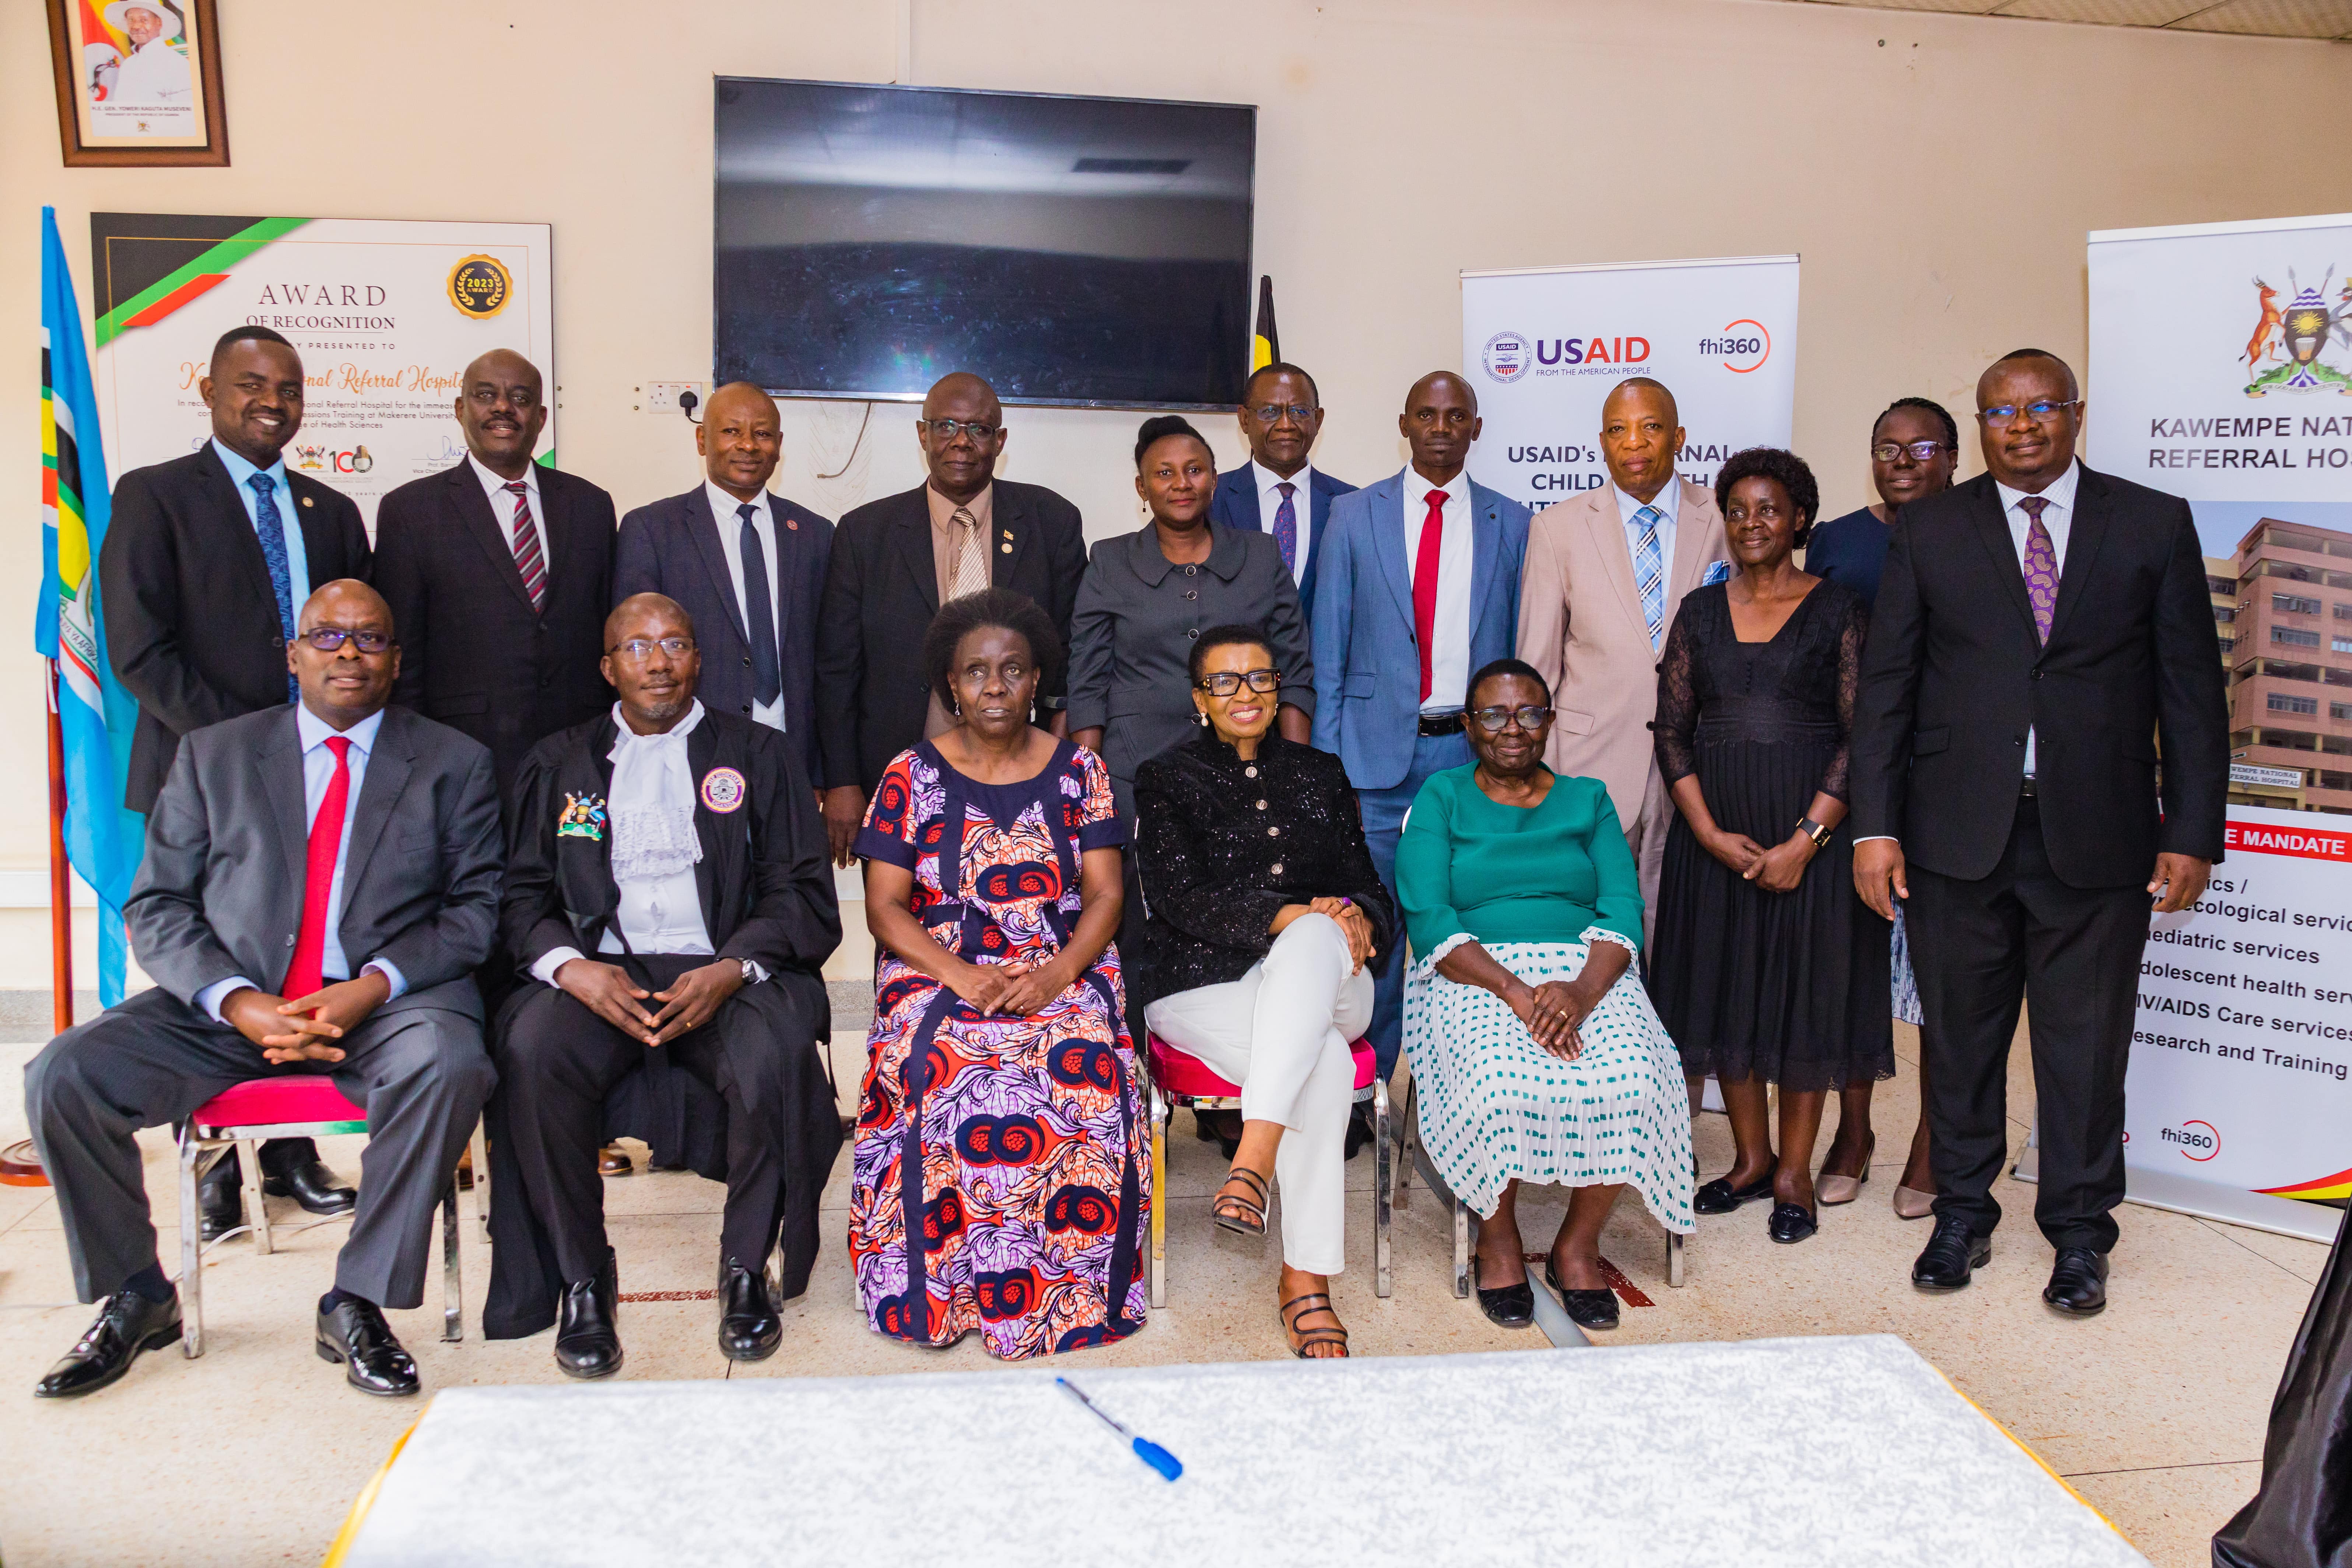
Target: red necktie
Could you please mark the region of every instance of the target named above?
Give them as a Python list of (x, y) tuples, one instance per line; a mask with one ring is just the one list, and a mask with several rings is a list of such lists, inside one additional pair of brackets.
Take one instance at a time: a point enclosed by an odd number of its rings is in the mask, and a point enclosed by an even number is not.
[(543, 552), (528, 498), (529, 485), (520, 480), (505, 483), (502, 488), (514, 495), (513, 531), (513, 551), (518, 570), (535, 610), (543, 606), (546, 574)]
[(335, 867), (341, 843), (350, 784), (348, 752), (351, 743), (347, 737), (335, 736), (323, 742), (334, 752), (335, 769), (310, 830), (306, 862), (303, 916), (282, 994), (289, 1000), (308, 996), (322, 987), (321, 960)]
[(1427, 513), (1419, 539), (1413, 578), (1413, 596), (1416, 637), (1420, 658), (1420, 699), (1425, 704), (1433, 692), (1433, 646), (1444, 523), (1442, 511), (1448, 496), (1442, 489), (1432, 489), (1427, 496)]

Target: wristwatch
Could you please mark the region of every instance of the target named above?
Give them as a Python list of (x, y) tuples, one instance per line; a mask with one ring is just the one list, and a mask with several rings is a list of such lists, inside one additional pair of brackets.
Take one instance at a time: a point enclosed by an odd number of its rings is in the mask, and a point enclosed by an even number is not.
[(1806, 816), (1801, 818), (1796, 830), (1811, 839), (1817, 850), (1824, 847), (1833, 829), (1829, 826)]
[(765, 977), (764, 970), (753, 961), (747, 959), (739, 959), (742, 983), (747, 985), (761, 983)]

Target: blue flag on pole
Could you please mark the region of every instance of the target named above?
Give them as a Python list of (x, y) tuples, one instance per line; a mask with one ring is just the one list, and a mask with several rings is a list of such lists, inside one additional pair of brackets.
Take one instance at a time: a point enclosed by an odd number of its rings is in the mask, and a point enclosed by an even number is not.
[(128, 952), (121, 911), (143, 850), (144, 818), (121, 805), (137, 705), (115, 679), (107, 656), (96, 569), (111, 508), (93, 387), (78, 304), (52, 208), (43, 208), (42, 325), (43, 575), (36, 615), (36, 650), (55, 663), (68, 802), (65, 834), (68, 859), (100, 900), (99, 987), (101, 1005), (112, 1006), (123, 998)]

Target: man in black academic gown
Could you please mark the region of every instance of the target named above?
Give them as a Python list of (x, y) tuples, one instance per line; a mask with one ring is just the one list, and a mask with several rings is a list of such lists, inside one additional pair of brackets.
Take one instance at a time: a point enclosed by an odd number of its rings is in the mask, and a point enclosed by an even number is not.
[(818, 1198), (842, 1140), (838, 1111), (816, 1042), (830, 1022), (820, 967), (840, 940), (839, 912), (815, 798), (793, 749), (782, 734), (738, 715), (706, 710), (694, 695), (700, 665), (690, 618), (671, 600), (650, 593), (625, 600), (605, 622), (604, 671), (621, 696), (612, 713), (551, 736), (529, 753), (516, 782), (500, 926), (522, 983), (501, 1011), (493, 1053), (502, 1080), (491, 1110), (495, 1192), (522, 1195), (493, 1205), (494, 1275), (485, 1329), (491, 1337), (522, 1337), (558, 1319), (557, 1364), (571, 1376), (603, 1377), (621, 1367), (616, 1259), (606, 1240), (594, 1160), (606, 1092), (639, 1066), (688, 1071), (724, 1098), (727, 1196), (718, 1272), (720, 1351), (731, 1360), (764, 1359), (781, 1342), (782, 1326), (764, 1266), (782, 1237), (782, 1296), (803, 1292), (816, 1253)]

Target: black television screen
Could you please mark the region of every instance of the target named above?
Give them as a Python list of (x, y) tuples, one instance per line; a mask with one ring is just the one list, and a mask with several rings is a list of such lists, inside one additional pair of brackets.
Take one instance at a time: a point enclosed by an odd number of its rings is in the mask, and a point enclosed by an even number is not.
[(967, 369), (988, 378), (1006, 403), (1227, 408), (1237, 403), (1248, 362), (1255, 107), (721, 77), (716, 83), (715, 379), (752, 381), (781, 395), (916, 399), (942, 374)]

